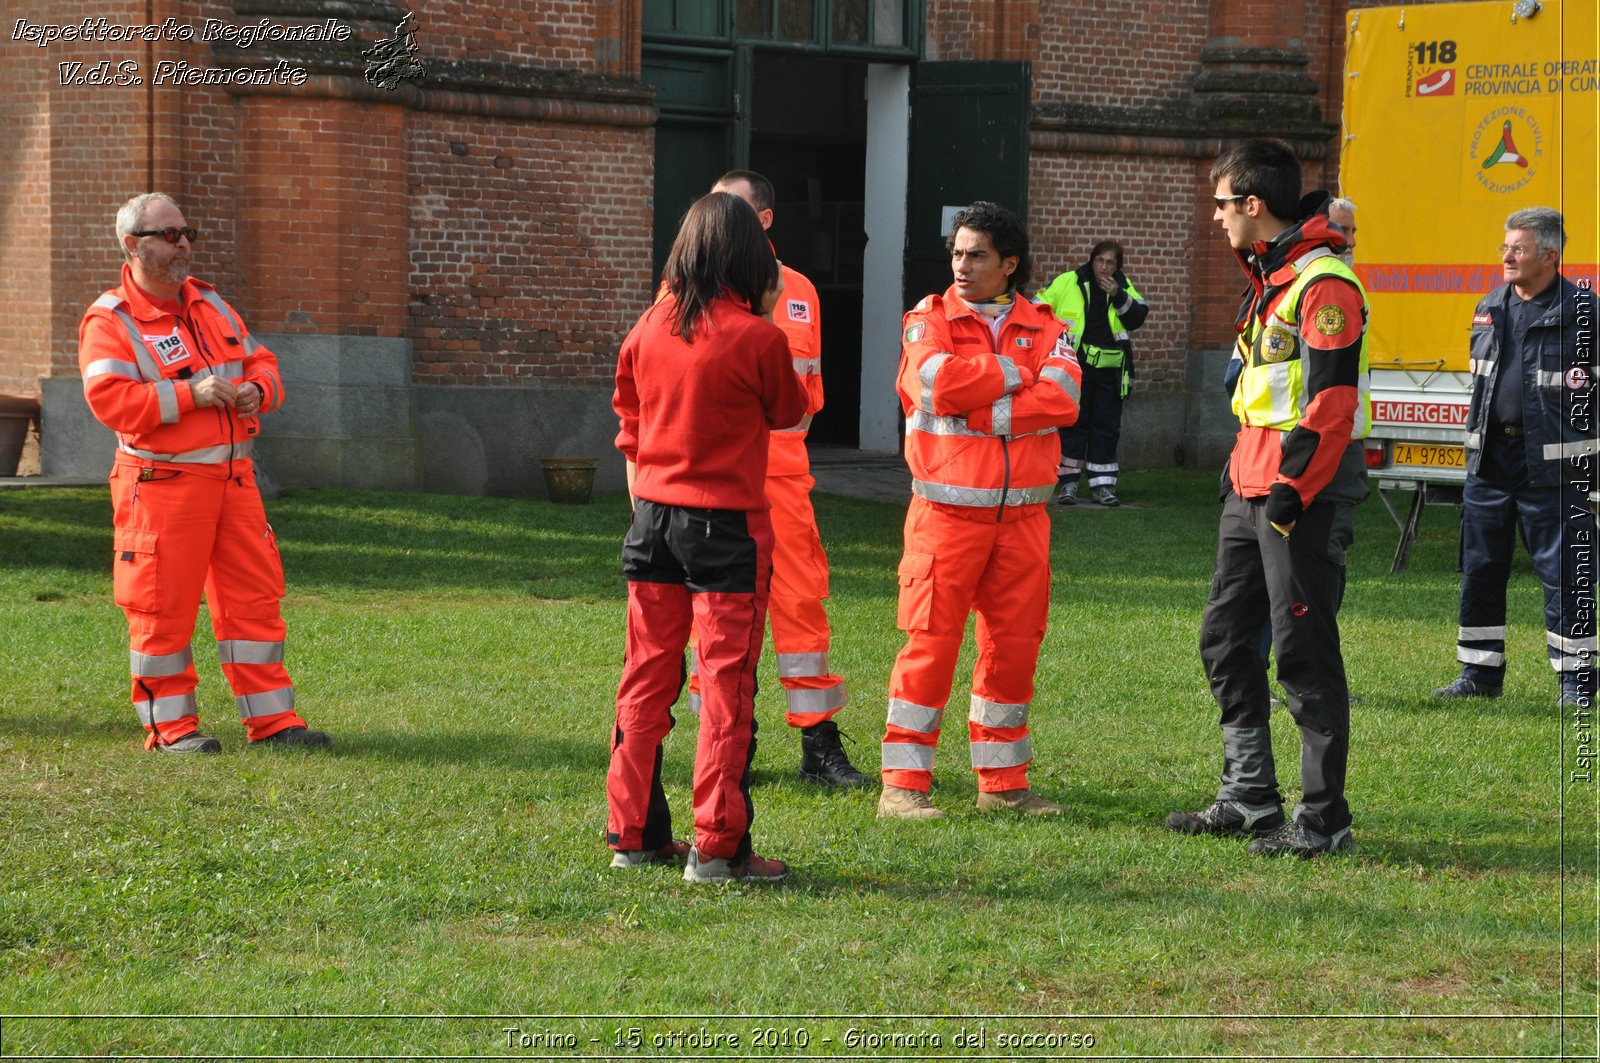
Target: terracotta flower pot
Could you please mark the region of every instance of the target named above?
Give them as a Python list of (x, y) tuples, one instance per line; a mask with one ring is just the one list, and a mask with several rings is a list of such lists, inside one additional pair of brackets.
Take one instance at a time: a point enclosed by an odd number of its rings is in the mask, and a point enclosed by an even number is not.
[(549, 500), (561, 504), (586, 504), (591, 501), (598, 460), (593, 458), (547, 458), (540, 461)]

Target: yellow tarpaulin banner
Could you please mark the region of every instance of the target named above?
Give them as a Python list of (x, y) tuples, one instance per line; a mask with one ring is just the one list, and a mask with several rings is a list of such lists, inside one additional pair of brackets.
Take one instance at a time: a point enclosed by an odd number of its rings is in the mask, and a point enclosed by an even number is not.
[(1497, 246), (1503, 242), (1505, 216), (1520, 207), (1552, 206), (1564, 213), (1569, 237), (1562, 273), (1596, 283), (1600, 180), (1596, 131), (1600, 107), (1600, 4), (1593, 0), (1547, 0), (1532, 17), (1515, 17), (1511, 0), (1360, 9), (1349, 14), (1340, 192), (1357, 204), (1356, 272), (1367, 288), (1372, 306), (1369, 349), (1372, 365), (1444, 362), (1451, 369), (1464, 369), (1473, 307), (1482, 296), (1502, 283)]

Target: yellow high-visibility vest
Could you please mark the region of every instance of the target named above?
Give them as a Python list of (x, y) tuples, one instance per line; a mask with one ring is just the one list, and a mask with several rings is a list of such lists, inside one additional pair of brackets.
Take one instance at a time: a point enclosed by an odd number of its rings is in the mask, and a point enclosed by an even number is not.
[[(1304, 367), (1305, 344), (1299, 329), (1299, 304), (1306, 288), (1318, 279), (1329, 274), (1347, 279), (1361, 292), (1364, 317), (1368, 311), (1366, 293), (1349, 267), (1327, 247), (1319, 247), (1291, 264), (1298, 274), (1262, 322), (1253, 314), (1237, 340), (1235, 355), (1245, 365), (1232, 395), (1232, 407), (1242, 424), (1288, 431), (1297, 426), (1309, 401)], [(1364, 327), (1359, 349), (1358, 390), (1359, 399), (1352, 430), (1352, 439), (1365, 439), (1370, 432), (1372, 420), (1367, 334)]]

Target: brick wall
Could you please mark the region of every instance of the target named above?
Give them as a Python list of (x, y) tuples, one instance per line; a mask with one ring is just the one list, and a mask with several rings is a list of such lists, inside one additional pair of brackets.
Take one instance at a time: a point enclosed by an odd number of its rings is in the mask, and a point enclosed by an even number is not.
[(1168, 105), (1185, 98), (1208, 33), (1207, 7), (1192, 0), (1109, 0), (1096, 4), (1049, 3), (1041, 27), (1038, 56), (1034, 70), (1036, 97), (1067, 98), (1090, 105), (1126, 108)]
[(1034, 245), (1036, 281), (1041, 284), (1087, 260), (1090, 248), (1102, 238), (1115, 238), (1123, 244), (1127, 274), (1152, 308), (1146, 324), (1133, 336), (1139, 389), (1172, 390), (1181, 388), (1191, 320), (1189, 308), (1194, 287), (1188, 263), (1194, 261), (1193, 202), (1188, 194), (1193, 166), (1188, 161), (1147, 156), (1065, 155), (1035, 155), (1032, 166), (1030, 236)]
[(653, 138), (650, 130), (599, 129), (546, 123), (495, 122), (452, 115), (422, 115), (414, 121), (408, 159), (412, 196), (410, 311), (418, 383), (463, 384), (510, 381), (599, 386), (611, 381), (618, 347), (629, 326), (646, 307), (651, 278), (651, 207)]
[(50, 312), (56, 245), (50, 189), (51, 151), (47, 57), (39, 49), (11, 40), (9, 32), (0, 37), (0, 68), (7, 70), (7, 91), (0, 94), (0, 124), (7, 132), (0, 140), (0, 169), (10, 187), (0, 213), (0, 306), (7, 308), (0, 316), (0, 392), (34, 397), (38, 394), (37, 378), (50, 372)]

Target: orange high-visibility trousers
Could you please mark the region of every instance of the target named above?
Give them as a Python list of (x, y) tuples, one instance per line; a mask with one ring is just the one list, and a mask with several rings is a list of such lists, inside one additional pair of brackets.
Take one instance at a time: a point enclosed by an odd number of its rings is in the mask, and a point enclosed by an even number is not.
[(899, 568), (898, 625), (908, 636), (890, 677), (888, 719), (882, 750), (883, 784), (925, 792), (930, 789), (934, 756), (969, 613), (977, 613), (975, 632), (978, 654), (973, 678), (969, 716), (970, 759), (982, 792), (1027, 788), (1027, 767), (1032, 758), (1028, 717), (1039, 650), (1046, 628), (1050, 596), (1049, 518), (1043, 505), (1019, 506), (997, 522), (993, 508), (970, 513), (913, 497), (905, 522), (905, 549)]
[[(809, 474), (766, 477), (765, 485), (773, 536), (771, 589), (768, 606), (773, 648), (786, 703), (785, 721), (790, 727), (804, 728), (832, 718), (848, 701), (843, 677), (831, 672), (828, 659), (831, 633), (824, 601), (828, 596), (829, 571), (810, 497), (815, 481)], [(690, 655), (689, 707), (695, 713), (700, 712), (698, 662)]]
[(283, 664), (285, 627), (279, 608), (285, 585), (281, 561), (249, 460), (179, 469), (119, 456), (110, 478), (114, 515), (114, 597), (128, 619), (132, 700), (148, 734), (147, 745), (172, 743), (197, 729), (196, 674), (190, 644), (203, 591), (208, 604), (222, 668), (251, 741), (306, 723), (294, 712), (294, 687)]

